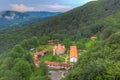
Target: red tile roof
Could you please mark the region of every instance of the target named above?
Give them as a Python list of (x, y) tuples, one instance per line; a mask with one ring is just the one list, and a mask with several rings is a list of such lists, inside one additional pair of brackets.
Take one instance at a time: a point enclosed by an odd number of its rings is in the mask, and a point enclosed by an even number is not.
[(39, 64), (40, 63), (39, 60), (38, 55), (34, 55), (33, 58), (35, 64)]
[(64, 46), (60, 44), (56, 45), (58, 46), (54, 46), (55, 51), (56, 50), (59, 50), (60, 49), (65, 51), (66, 50)]
[(98, 38), (95, 36), (91, 36), (90, 40), (91, 39), (92, 40), (96, 40)]
[(49, 52), (49, 50), (45, 49), (39, 52), (36, 52), (34, 56), (33, 55), (33, 60), (35, 64), (39, 64), (40, 63), (39, 58), (39, 56), (43, 56), (44, 54)]
[(45, 54), (41, 51), (42, 52), (37, 52), (34, 54), (41, 56)]
[(46, 53), (51, 52), (49, 50), (45, 49), (39, 52), (34, 53), (39, 56), (41, 56), (45, 54)]
[(70, 58), (74, 57), (77, 58), (78, 58), (78, 56), (77, 47), (75, 46), (70, 46)]

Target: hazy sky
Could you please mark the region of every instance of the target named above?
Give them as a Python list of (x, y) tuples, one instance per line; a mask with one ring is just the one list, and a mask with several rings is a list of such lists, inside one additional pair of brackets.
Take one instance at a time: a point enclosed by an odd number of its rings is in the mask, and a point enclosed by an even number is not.
[(44, 11), (59, 12), (64, 12), (74, 8), (82, 5), (90, 1), (94, 1), (92, 0), (0, 0), (0, 11), (11, 10), (20, 11), (24, 12), (25, 11)]

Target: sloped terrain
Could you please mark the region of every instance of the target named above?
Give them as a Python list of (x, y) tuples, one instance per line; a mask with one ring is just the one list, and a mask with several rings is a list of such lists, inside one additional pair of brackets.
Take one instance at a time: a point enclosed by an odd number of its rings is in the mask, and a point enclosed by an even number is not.
[(108, 38), (111, 34), (120, 30), (119, 24), (120, 8), (120, 1), (118, 0), (110, 0), (112, 1), (106, 0), (100, 0), (96, 1), (93, 1), (88, 3), (83, 6), (76, 8), (68, 12), (62, 14), (41, 22), (37, 22), (33, 24), (28, 25), (24, 25), (24, 27), (20, 28), (22, 27), (16, 28), (12, 28), (8, 30), (4, 30), (0, 32), (0, 37), (1, 43), (0, 41), (1, 47), (0, 49), (4, 50), (7, 46), (9, 48), (13, 46), (13, 44), (19, 43), (21, 40), (29, 38), (33, 36), (37, 36), (39, 38), (43, 36), (44, 35), (48, 36), (52, 39), (57, 39), (62, 40), (66, 38), (68, 38), (72, 40), (76, 40), (84, 37), (88, 37), (87, 38), (93, 35), (98, 35), (99, 40), (100, 39), (104, 39)]

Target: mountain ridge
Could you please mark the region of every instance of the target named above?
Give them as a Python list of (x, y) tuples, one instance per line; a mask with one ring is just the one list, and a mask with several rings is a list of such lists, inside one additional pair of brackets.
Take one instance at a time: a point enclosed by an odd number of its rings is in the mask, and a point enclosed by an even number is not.
[[(26, 39), (27, 39), (33, 36), (38, 36), (36, 37), (40, 38), (43, 36), (48, 36), (52, 39), (57, 39), (62, 40), (66, 38), (68, 38), (75, 41), (76, 40), (83, 38), (88, 38), (93, 35), (99, 36), (98, 37), (98, 39), (106, 39), (112, 34), (120, 30), (119, 25), (120, 25), (119, 22), (120, 2), (119, 0), (110, 0), (112, 1), (106, 0), (99, 0), (97, 1), (93, 1), (88, 3), (81, 7), (76, 8), (63, 14), (61, 14), (58, 16), (53, 17), (41, 22), (38, 22), (34, 24), (28, 25), (24, 25), (24, 27), (15, 29), (17, 28), (15, 28), (10, 30), (8, 30), (1, 32), (3, 34), (0, 34), (0, 40), (6, 41), (6, 43), (5, 45), (12, 46), (12, 45), (20, 42), (21, 40)], [(3, 37), (6, 36), (6, 34), (9, 41), (6, 39)], [(17, 37), (16, 34), (19, 34)], [(8, 45), (8, 43), (12, 43), (10, 44)], [(2, 44), (5, 42), (1, 43)], [(5, 32), (7, 33), (4, 33)]]
[[(32, 23), (39, 21), (41, 21), (47, 18), (55, 16), (61, 14), (60, 12), (36, 12), (38, 11), (34, 12), (35, 11), (31, 12), (24, 12), (10, 11), (4, 11), (0, 12), (0, 28), (3, 29), (1, 28), (6, 28), (16, 26), (21, 26)], [(42, 14), (45, 13), (45, 15)], [(35, 15), (36, 14), (38, 15)]]

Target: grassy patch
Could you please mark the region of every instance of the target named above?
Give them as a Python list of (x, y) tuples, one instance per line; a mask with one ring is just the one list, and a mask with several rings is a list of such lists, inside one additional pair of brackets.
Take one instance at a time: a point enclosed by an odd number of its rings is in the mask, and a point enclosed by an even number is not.
[(60, 57), (57, 55), (58, 56), (54, 56), (56, 57), (56, 61), (60, 62), (64, 62), (65, 60), (65, 59)]
[[(41, 62), (42, 61), (51, 61), (64, 62), (66, 60), (58, 55), (53, 56), (53, 45), (41, 45), (36, 49), (40, 51), (41, 51), (45, 49), (51, 50), (49, 51), (51, 52), (47, 54), (42, 57), (39, 58)], [(31, 52), (31, 55), (34, 56), (34, 54), (35, 53)], [(62, 56), (62, 55), (61, 54), (61, 56)]]
[(41, 61), (51, 61), (52, 59), (53, 54), (51, 53), (49, 53), (40, 58)]
[(53, 45), (41, 45), (36, 49), (40, 50), (47, 49), (51, 51), (53, 50)]
[(40, 58), (41, 61), (51, 61), (64, 62), (65, 60), (65, 59), (60, 57), (57, 55), (53, 56), (53, 53), (49, 53)]

